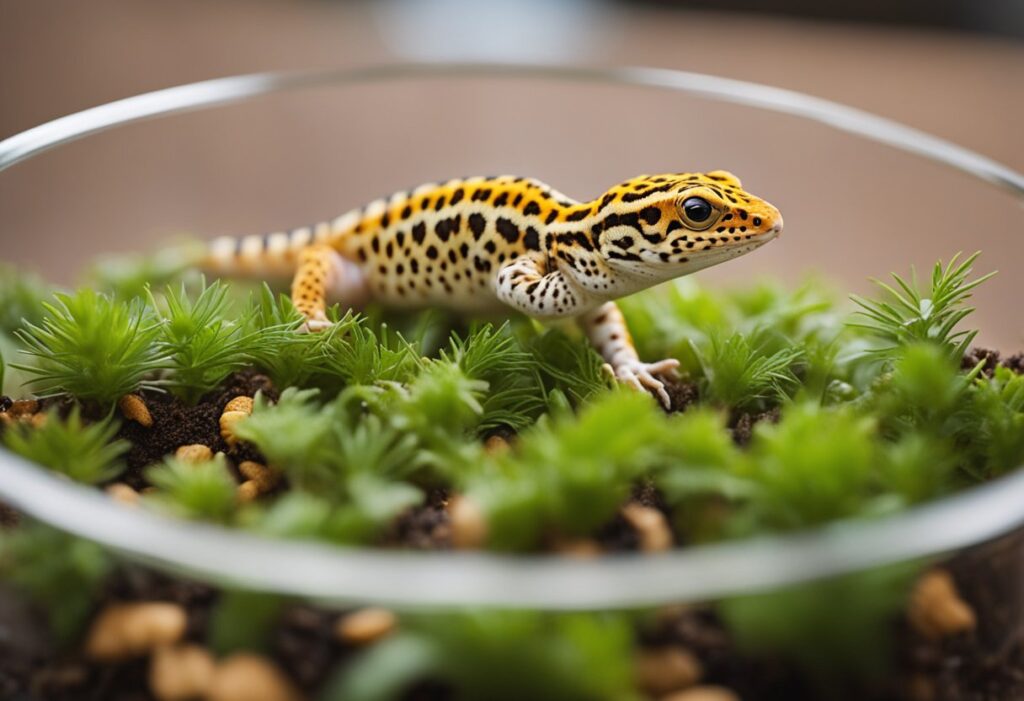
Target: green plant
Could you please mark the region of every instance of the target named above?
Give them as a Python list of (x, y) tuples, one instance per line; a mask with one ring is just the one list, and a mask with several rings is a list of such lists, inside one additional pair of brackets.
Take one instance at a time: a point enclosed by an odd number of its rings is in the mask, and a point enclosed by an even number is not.
[(96, 601), (101, 586), (110, 572), (113, 564), (109, 556), (97, 545), (43, 525), (27, 522), (12, 530), (0, 530), (0, 571), (5, 579), (36, 603), (40, 610), (46, 614), (50, 628), (59, 642), (70, 643), (84, 625)]
[(19, 271), (14, 265), (0, 264), (0, 334), (9, 335), (21, 327), (25, 321), (38, 324), (46, 312), (42, 302), (51, 295), (51, 290), (35, 275)]
[(252, 314), (246, 319), (251, 326), (245, 335), (260, 338), (260, 342), (252, 345), (249, 352), (255, 365), (264, 370), (278, 387), (308, 386), (315, 375), (321, 370), (325, 347), (333, 332), (319, 334), (301, 333), (300, 330), (305, 320), (295, 307), (290, 298), (283, 294), (275, 296), (268, 285), (263, 284), (254, 296)]
[(944, 267), (941, 261), (933, 267), (930, 288), (927, 292), (921, 290), (913, 271), (909, 282), (893, 273), (894, 287), (880, 281), (875, 281), (883, 292), (883, 299), (873, 300), (854, 295), (852, 299), (860, 308), (859, 316), (862, 321), (850, 322), (852, 326), (865, 329), (887, 344), (877, 348), (876, 352), (888, 356), (906, 345), (916, 343), (934, 343), (958, 363), (978, 332), (973, 330), (957, 330), (958, 324), (974, 310), (963, 305), (974, 289), (996, 273), (990, 273), (974, 280), (969, 280), (973, 264), (980, 253), (975, 253), (958, 263), (959, 254), (955, 255)]
[(239, 425), (238, 434), (257, 445), (272, 463), (284, 471), (294, 488), (315, 496), (316, 504), (294, 499), (289, 504), (301, 503), (310, 508), (305, 514), (279, 509), (270, 511), (271, 525), (260, 524), (261, 528), (279, 531), (302, 530), (342, 542), (363, 542), (371, 540), (401, 511), (423, 500), (423, 492), (402, 480), (417, 469), (416, 436), (402, 434), (379, 417), (353, 415), (349, 405), (360, 396), (354, 390), (343, 393), (330, 405), (322, 408), (316, 400), (316, 393), (286, 390), (278, 404), (273, 406), (261, 401), (251, 417)]
[(606, 394), (583, 409), (578, 417), (564, 416), (555, 421), (542, 421), (522, 435), (516, 451), (492, 459), (465, 477), (467, 494), (480, 504), (486, 513), (489, 527), (489, 547), (501, 550), (520, 550), (536, 547), (545, 531), (568, 535), (585, 535), (609, 520), (628, 495), (633, 481), (662, 456), (658, 447), (667, 420), (649, 396), (620, 391)]
[(766, 531), (793, 530), (817, 525), (831, 520), (862, 515), (869, 509), (876, 482), (876, 469), (879, 450), (875, 435), (875, 421), (845, 408), (822, 408), (810, 402), (787, 407), (779, 424), (762, 423), (758, 426), (740, 473), (753, 487), (752, 494), (735, 513), (731, 527), (743, 535)]
[(511, 334), (509, 323), (496, 330), (488, 324), (476, 328), (464, 339), (452, 333), (448, 350), (441, 350), (441, 358), (458, 366), (467, 378), (488, 383), (482, 400), (478, 431), (505, 426), (519, 431), (532, 424), (544, 407), (539, 378), (530, 354), (522, 348)]
[(768, 353), (765, 349), (765, 333), (759, 330), (749, 335), (735, 333), (726, 338), (712, 337), (710, 352), (702, 352), (694, 346), (694, 352), (700, 361), (702, 372), (701, 390), (703, 395), (719, 406), (732, 408), (738, 411), (759, 409), (763, 410), (768, 404), (776, 403), (787, 397), (796, 387), (797, 379), (793, 372), (793, 366), (803, 355), (802, 349), (794, 347), (783, 347)]
[(405, 339), (389, 330), (386, 324), (381, 325), (378, 333), (372, 330), (368, 321), (361, 317), (349, 313), (337, 321), (329, 331), (322, 348), (321, 358), (323, 373), (341, 379), (346, 385), (366, 385), (383, 382), (405, 382), (414, 377), (421, 363), (419, 356)]
[(108, 418), (92, 424), (83, 423), (78, 406), (74, 406), (65, 420), (61, 419), (57, 411), (47, 412), (45, 421), (38, 427), (30, 427), (23, 424), (13, 426), (3, 433), (3, 440), (7, 448), (18, 454), (79, 482), (95, 484), (110, 480), (123, 470), (121, 458), (130, 447), (127, 441), (113, 439), (118, 429), (118, 423)]
[(136, 298), (145, 299), (150, 296), (150, 290), (155, 287), (163, 288), (185, 279), (194, 280), (199, 274), (189, 268), (190, 260), (194, 260), (197, 253), (202, 254), (203, 244), (195, 241), (191, 246), (165, 249), (154, 254), (106, 256), (96, 260), (88, 270), (87, 281), (93, 287), (119, 300), (126, 301)]
[[(203, 394), (213, 389), (230, 374), (244, 367), (260, 355), (260, 347), (274, 342), (281, 329), (277, 328), (251, 329), (254, 310), (248, 308), (238, 320), (229, 319), (228, 286), (218, 281), (206, 286), (205, 282), (193, 300), (183, 284), (178, 288), (168, 287), (165, 296), (165, 311), (161, 313), (161, 339), (159, 345), (168, 359), (171, 372), (166, 383), (187, 401), (194, 403)], [(159, 306), (151, 295), (150, 302), (155, 309)]]
[(602, 357), (588, 345), (555, 329), (533, 337), (527, 344), (527, 349), (532, 355), (544, 389), (544, 394), (548, 396), (555, 391), (563, 393), (571, 399), (574, 405), (579, 406), (592, 399), (596, 398), (613, 386), (616, 381), (604, 370)]
[(284, 605), (284, 600), (279, 596), (264, 592), (239, 589), (225, 589), (218, 597), (211, 616), (207, 638), (210, 649), (221, 657), (240, 650), (251, 651), (265, 649), (272, 627), (277, 620)]
[(1024, 465), (1024, 375), (1018, 375), (1005, 368), (997, 368), (991, 379), (977, 379), (970, 388), (969, 401), (958, 413), (959, 420), (955, 437), (964, 455), (963, 469), (974, 480), (992, 479)]
[(424, 678), (437, 679), (452, 685), (458, 698), (503, 700), (547, 699), (599, 701), (603, 699), (627, 700), (640, 698), (633, 687), (629, 653), (632, 635), (626, 618), (620, 615), (548, 614), (509, 611), (407, 617), (402, 623), (402, 632), (372, 647), (342, 673), (323, 697), (328, 701), (381, 701), (400, 698), (412, 683)]
[(722, 601), (718, 607), (741, 650), (748, 654), (774, 656), (796, 662), (817, 686), (818, 699), (847, 698), (838, 690), (855, 691), (848, 686), (854, 680), (871, 683), (885, 670), (891, 658), (890, 654), (892, 621), (904, 604), (914, 577), (920, 572), (920, 564), (911, 562), (851, 574), (755, 595), (733, 598)]
[(24, 352), (34, 360), (32, 365), (12, 365), (30, 374), (32, 388), (45, 395), (65, 393), (83, 400), (94, 400), (108, 407), (124, 395), (139, 389), (158, 385), (150, 377), (168, 361), (157, 341), (158, 325), (141, 300), (123, 302), (85, 288), (72, 295), (55, 294), (55, 304), (44, 303), (47, 314), (39, 325), (27, 323), (15, 333), (25, 346)]
[(232, 519), (236, 506), (236, 482), (229, 472), (223, 454), (218, 454), (211, 460), (198, 463), (187, 462), (176, 458), (167, 458), (163, 464), (152, 466), (145, 471), (146, 479), (159, 490), (147, 499), (157, 506), (182, 517), (225, 523)]

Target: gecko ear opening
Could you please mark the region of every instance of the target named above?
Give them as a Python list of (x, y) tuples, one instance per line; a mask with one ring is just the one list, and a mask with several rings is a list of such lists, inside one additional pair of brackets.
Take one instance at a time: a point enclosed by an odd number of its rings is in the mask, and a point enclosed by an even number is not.
[(706, 173), (707, 176), (713, 179), (724, 181), (738, 188), (742, 188), (742, 184), (739, 178), (730, 172), (723, 170), (717, 170)]

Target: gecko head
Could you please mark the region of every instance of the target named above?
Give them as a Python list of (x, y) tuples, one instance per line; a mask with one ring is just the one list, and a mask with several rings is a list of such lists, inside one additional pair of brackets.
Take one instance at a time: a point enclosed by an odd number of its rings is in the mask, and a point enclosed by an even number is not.
[(698, 270), (750, 252), (778, 236), (782, 232), (783, 220), (778, 209), (766, 201), (744, 190), (739, 179), (729, 172), (720, 170), (706, 173), (687, 173), (638, 177), (614, 188), (615, 198), (607, 201), (612, 212), (603, 219), (601, 242), (602, 253), (610, 266), (625, 272), (654, 279), (666, 279)]

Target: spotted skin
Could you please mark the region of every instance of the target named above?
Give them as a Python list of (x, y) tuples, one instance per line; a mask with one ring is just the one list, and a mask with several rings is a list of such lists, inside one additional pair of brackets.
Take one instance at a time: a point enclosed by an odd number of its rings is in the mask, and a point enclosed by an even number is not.
[(292, 296), (297, 308), (306, 316), (309, 331), (326, 327), (325, 306), (332, 297), (356, 307), (370, 298), (390, 307), (411, 308), (437, 305), (468, 313), (513, 308), (537, 319), (578, 318), (617, 378), (633, 386), (653, 390), (667, 406), (668, 396), (660, 379), (673, 376), (677, 362), (644, 363), (638, 359), (623, 318), (612, 300), (663, 282), (731, 259), (756, 249), (782, 232), (782, 217), (776, 207), (744, 190), (738, 178), (725, 171), (638, 176), (617, 185), (592, 202), (577, 202), (536, 180), (512, 176), (464, 178), (399, 192), (316, 226), (239, 239), (223, 238), (213, 241), (201, 265), (213, 273), (260, 275), (293, 271)]

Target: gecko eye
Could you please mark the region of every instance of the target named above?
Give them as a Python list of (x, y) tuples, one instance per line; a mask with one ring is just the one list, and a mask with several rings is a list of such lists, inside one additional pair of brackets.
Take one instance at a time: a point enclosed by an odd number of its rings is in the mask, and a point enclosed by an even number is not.
[(683, 201), (681, 208), (682, 218), (686, 224), (697, 230), (708, 228), (713, 222), (712, 216), (716, 211), (708, 201), (700, 197), (690, 197)]

